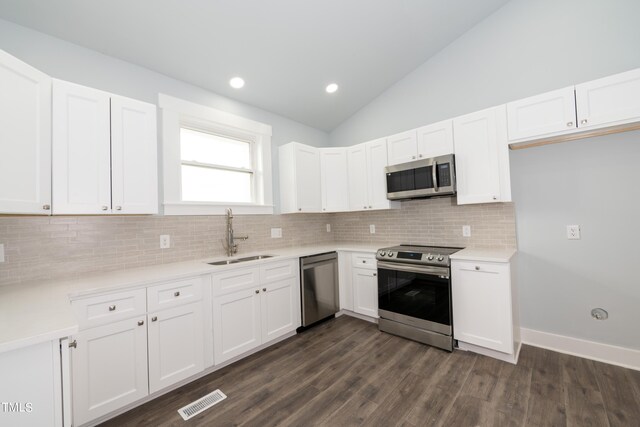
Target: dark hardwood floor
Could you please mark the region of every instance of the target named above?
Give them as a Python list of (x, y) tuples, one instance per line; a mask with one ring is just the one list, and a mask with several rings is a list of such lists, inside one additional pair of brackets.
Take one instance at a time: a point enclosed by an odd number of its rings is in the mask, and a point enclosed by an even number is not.
[[(346, 316), (342, 316), (291, 338), (110, 420), (103, 426), (230, 426), (234, 425), (263, 426), (289, 425), (294, 426), (441, 426), (640, 426), (640, 372), (527, 346), (523, 348), (518, 366), (460, 350), (450, 353), (380, 332), (376, 325)], [(228, 395), (227, 399), (186, 422), (177, 414), (177, 409), (218, 388)]]

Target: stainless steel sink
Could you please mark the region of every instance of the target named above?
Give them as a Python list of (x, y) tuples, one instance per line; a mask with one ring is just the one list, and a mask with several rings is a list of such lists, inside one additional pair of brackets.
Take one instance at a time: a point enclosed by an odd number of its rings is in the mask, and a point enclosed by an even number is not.
[(237, 263), (250, 261), (264, 259), (273, 257), (273, 255), (255, 255), (257, 256), (252, 256), (235, 259), (224, 260), (220, 261), (210, 262), (207, 264), (212, 265), (217, 265), (215, 266), (224, 265), (228, 265)]

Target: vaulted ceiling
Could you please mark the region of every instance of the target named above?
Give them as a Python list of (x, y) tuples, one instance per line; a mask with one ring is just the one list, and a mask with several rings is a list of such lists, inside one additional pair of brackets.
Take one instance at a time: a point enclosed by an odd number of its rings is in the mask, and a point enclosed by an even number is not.
[[(51, 0), (0, 0), (0, 17), (68, 41), (138, 65), (326, 131), (333, 129), (385, 90), (507, 2), (508, 0), (248, 0)], [(230, 88), (229, 79), (239, 75), (247, 82), (243, 89)], [(333, 94), (325, 93), (325, 87), (332, 82), (339, 84), (339, 90)]]

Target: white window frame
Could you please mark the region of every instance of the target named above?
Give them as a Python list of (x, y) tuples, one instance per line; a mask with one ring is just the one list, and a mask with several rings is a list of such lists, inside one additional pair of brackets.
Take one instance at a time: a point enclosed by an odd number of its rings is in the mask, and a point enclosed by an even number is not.
[[(273, 214), (272, 174), (271, 165), (271, 140), (272, 130), (271, 126), (229, 113), (159, 93), (159, 105), (161, 109), (161, 130), (163, 177), (162, 187), (163, 196), (163, 215), (224, 215), (227, 208), (232, 208), (236, 214)], [(253, 175), (252, 184), (252, 195), (254, 202), (250, 203), (226, 202), (198, 202), (182, 201), (182, 163), (180, 145), (180, 128), (186, 128), (251, 142), (251, 148)]]

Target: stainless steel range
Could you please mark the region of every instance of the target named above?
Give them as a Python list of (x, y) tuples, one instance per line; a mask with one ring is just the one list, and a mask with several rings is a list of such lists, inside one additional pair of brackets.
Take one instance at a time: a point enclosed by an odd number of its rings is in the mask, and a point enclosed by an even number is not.
[(463, 248), (402, 245), (393, 247), (379, 249), (377, 253), (378, 269), (379, 330), (401, 336), (450, 351), (453, 351), (450, 263), (449, 256)]

